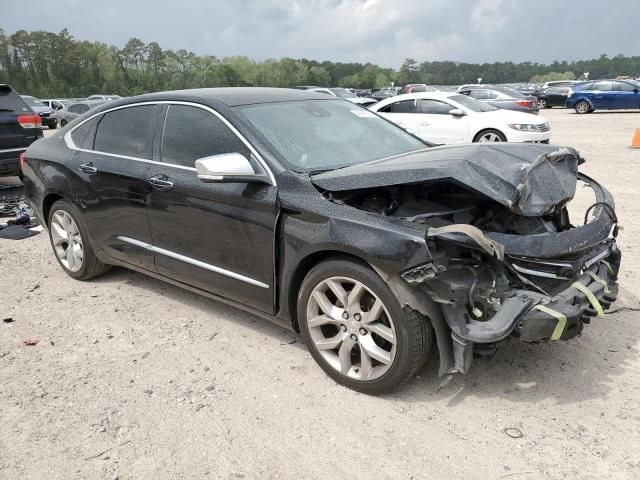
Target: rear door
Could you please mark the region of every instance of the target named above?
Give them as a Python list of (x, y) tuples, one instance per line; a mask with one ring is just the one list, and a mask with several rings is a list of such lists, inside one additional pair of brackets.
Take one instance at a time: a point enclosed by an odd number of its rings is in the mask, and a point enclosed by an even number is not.
[(640, 108), (640, 94), (636, 85), (627, 82), (619, 81), (614, 82), (615, 96), (614, 100), (615, 104), (615, 108), (624, 109), (636, 109)]
[(469, 123), (468, 116), (458, 116), (450, 115), (449, 112), (457, 107), (443, 101), (428, 99), (419, 99), (415, 116), (418, 118), (418, 136), (430, 142), (437, 144), (450, 144), (468, 142)]
[(384, 107), (377, 112), (394, 123), (414, 134), (417, 135), (419, 131), (419, 116), (416, 115), (416, 101), (413, 99), (409, 100), (403, 100), (392, 103)]
[(147, 210), (147, 204), (151, 188), (148, 182), (150, 162), (152, 158), (154, 135), (160, 107), (155, 105), (143, 105), (122, 108), (97, 116), (73, 130), (69, 135), (75, 152), (68, 164), (70, 172), (69, 180), (73, 193), (84, 212), (92, 244), (110, 256), (128, 264), (153, 271), (155, 267), (153, 255), (149, 248), (152, 241)]
[(277, 213), (277, 186), (247, 183), (205, 183), (199, 180), (195, 168), (195, 161), (200, 158), (225, 153), (239, 153), (250, 159), (255, 159), (247, 145), (223, 119), (212, 111), (195, 105), (172, 104), (166, 107), (166, 115), (156, 147), (156, 159), (162, 162), (150, 164), (149, 179), (155, 185), (148, 204), (156, 266), (159, 273), (187, 284), (269, 313), (274, 312), (274, 248)]

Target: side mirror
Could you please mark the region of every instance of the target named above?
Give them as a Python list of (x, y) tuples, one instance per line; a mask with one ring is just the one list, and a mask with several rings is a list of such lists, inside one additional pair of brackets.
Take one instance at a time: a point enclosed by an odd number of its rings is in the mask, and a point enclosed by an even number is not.
[(209, 183), (217, 182), (222, 183), (263, 183), (270, 184), (268, 177), (262, 173), (256, 173), (253, 167), (248, 159), (239, 153), (229, 153), (210, 156), (199, 159), (195, 161), (195, 165), (198, 177), (202, 182)]
[(453, 109), (448, 112), (450, 115), (458, 117), (461, 117), (466, 115), (466, 113), (460, 109), (456, 108), (457, 109)]

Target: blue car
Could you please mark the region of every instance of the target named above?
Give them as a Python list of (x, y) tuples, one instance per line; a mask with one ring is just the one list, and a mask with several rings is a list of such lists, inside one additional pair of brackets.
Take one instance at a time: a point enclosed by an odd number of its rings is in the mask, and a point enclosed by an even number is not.
[(629, 80), (598, 80), (596, 81), (585, 82), (574, 85), (568, 94), (566, 105), (567, 108), (574, 108), (578, 114), (583, 114), (590, 113), (597, 109), (603, 109), (607, 110), (618, 109), (640, 109), (640, 83)]

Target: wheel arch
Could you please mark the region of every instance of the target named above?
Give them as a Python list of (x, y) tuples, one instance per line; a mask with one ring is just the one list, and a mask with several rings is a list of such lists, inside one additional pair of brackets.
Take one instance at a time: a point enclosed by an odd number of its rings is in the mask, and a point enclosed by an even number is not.
[(338, 250), (333, 250), (322, 250), (313, 252), (301, 259), (291, 276), (287, 294), (288, 309), (290, 313), (292, 327), (295, 331), (299, 332), (296, 304), (301, 285), (307, 275), (314, 267), (323, 262), (330, 260), (345, 260), (364, 265), (376, 272), (380, 274), (379, 270), (374, 267), (362, 257), (354, 254)]
[(52, 206), (56, 201), (65, 199), (65, 197), (57, 193), (48, 193), (44, 198), (42, 204), (42, 213), (43, 217), (42, 221), (48, 228), (49, 224), (49, 214)]
[(479, 136), (484, 133), (491, 131), (499, 133), (501, 135), (508, 141), (508, 137), (507, 136), (501, 129), (493, 127), (486, 127), (479, 130), (472, 136), (472, 140), (474, 143), (478, 141)]

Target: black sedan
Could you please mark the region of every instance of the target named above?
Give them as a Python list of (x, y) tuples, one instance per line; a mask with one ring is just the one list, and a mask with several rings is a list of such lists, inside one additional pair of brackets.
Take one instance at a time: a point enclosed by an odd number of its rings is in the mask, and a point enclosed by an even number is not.
[[(616, 297), (620, 254), (614, 238), (616, 219), (611, 195), (596, 182), (577, 172), (582, 159), (575, 150), (544, 145), (478, 144), (434, 148), (372, 112), (335, 97), (299, 90), (255, 88), (229, 88), (157, 93), (115, 101), (84, 114), (57, 133), (30, 146), (24, 161), (25, 192), (34, 210), (47, 227), (55, 256), (65, 273), (81, 281), (104, 273), (113, 265), (133, 269), (233, 305), (301, 332), (312, 356), (335, 381), (366, 393), (386, 392), (410, 378), (426, 363), (434, 338), (438, 346), (441, 376), (468, 372), (474, 353), (489, 354), (510, 335), (526, 342), (566, 340), (579, 334), (591, 318), (602, 314)], [(590, 221), (579, 227), (571, 225), (565, 205), (572, 199), (578, 179), (587, 183), (598, 201), (590, 209)]]
[(558, 86), (554, 87), (550, 87), (544, 90), (533, 93), (538, 98), (538, 104), (540, 109), (551, 108), (555, 106), (560, 106), (564, 108), (570, 91), (572, 87), (566, 86)]

